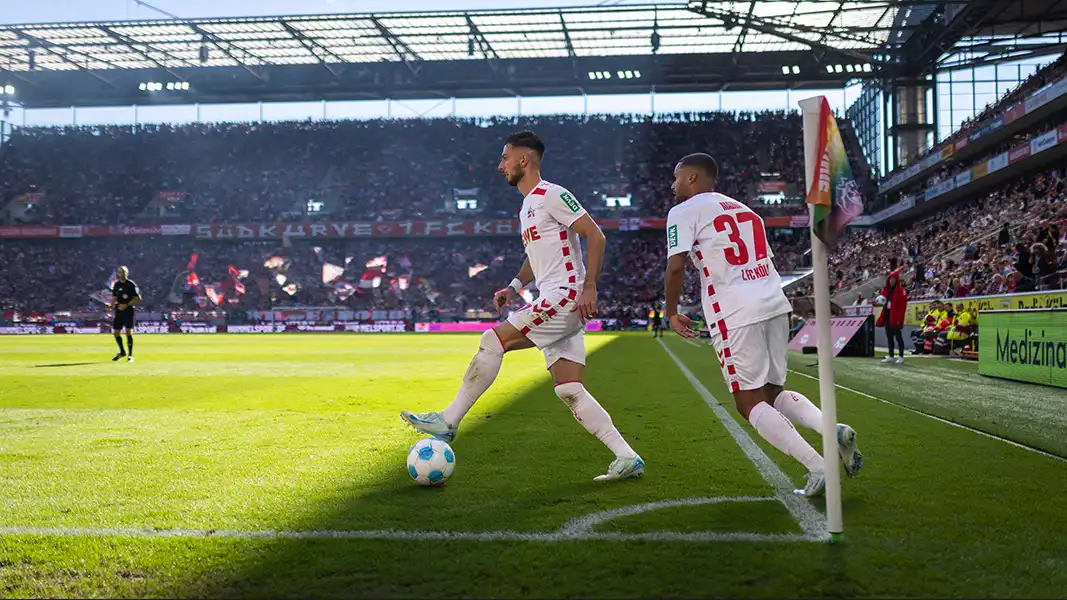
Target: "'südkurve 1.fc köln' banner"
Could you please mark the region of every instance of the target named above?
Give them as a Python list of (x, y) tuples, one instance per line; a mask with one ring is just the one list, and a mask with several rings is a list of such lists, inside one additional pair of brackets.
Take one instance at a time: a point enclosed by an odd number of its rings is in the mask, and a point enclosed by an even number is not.
[[(309, 239), (378, 237), (387, 238), (412, 237), (453, 237), (506, 236), (519, 234), (519, 221), (515, 219), (488, 219), (484, 220), (424, 220), (367, 222), (363, 221), (343, 222), (321, 221), (308, 222), (175, 224), (97, 226), (93, 225), (40, 225), (0, 226), (0, 239), (173, 236), (190, 236), (200, 239), (220, 240)], [(596, 220), (602, 229), (609, 231), (663, 230), (666, 226), (663, 218), (628, 217)], [(766, 227), (803, 228), (808, 226), (809, 219), (807, 214), (769, 216), (764, 219)]]

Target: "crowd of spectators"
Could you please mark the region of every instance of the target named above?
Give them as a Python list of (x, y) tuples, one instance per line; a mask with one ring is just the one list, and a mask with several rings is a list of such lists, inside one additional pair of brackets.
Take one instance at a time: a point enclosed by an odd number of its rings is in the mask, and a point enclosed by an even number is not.
[(1029, 95), (1058, 80), (1067, 73), (1067, 54), (1063, 54), (1054, 62), (1035, 72), (1017, 86), (1006, 93), (995, 102), (988, 105), (979, 113), (970, 119), (964, 121), (959, 129), (947, 138), (945, 142), (954, 142), (969, 134), (976, 126), (980, 126), (984, 120), (1008, 109), (1017, 103), (1026, 99)]
[[(0, 308), (34, 312), (104, 308), (89, 295), (104, 289), (117, 266), (125, 264), (140, 287), (145, 310), (214, 306), (205, 286), (223, 290), (231, 268), (248, 273), (240, 279), (245, 293), (228, 292), (222, 307), (264, 310), (274, 306), (343, 306), (356, 309), (432, 311), (451, 315), (490, 310), (493, 292), (502, 287), (516, 274), (525, 256), (520, 241), (511, 237), (427, 239), (423, 240), (341, 240), (284, 244), (274, 241), (229, 241), (207, 242), (175, 238), (87, 238), (75, 240), (29, 240), (0, 242), (0, 259), (6, 266), (0, 281)], [(664, 236), (661, 231), (610, 233), (599, 290), (602, 316), (635, 316), (662, 299), (663, 272), (665, 265)], [(791, 236), (771, 238), (779, 270), (790, 271), (804, 256), (806, 235), (793, 242)], [(371, 278), (360, 286), (369, 261), (382, 256), (388, 262), (375, 287)], [(685, 303), (698, 303), (699, 289), (693, 269), (685, 286)], [(323, 281), (323, 264), (345, 267), (344, 275), (328, 283)], [(285, 258), (285, 268), (269, 268), (266, 262), (273, 256)], [(188, 266), (194, 254), (197, 285), (190, 285)], [(351, 295), (337, 293), (339, 281), (352, 285)]]
[(912, 298), (948, 298), (1064, 288), (1067, 263), (1064, 248), (1067, 244), (1067, 164), (1060, 164), (1039, 173), (1027, 175), (977, 199), (954, 204), (934, 214), (899, 228), (883, 230), (853, 229), (830, 257), (836, 292), (843, 292), (869, 281), (883, 278), (890, 270), (901, 269), (910, 278), (909, 293)]
[[(679, 156), (696, 150), (712, 152), (721, 163), (718, 190), (753, 204), (753, 187), (762, 178), (801, 184), (803, 163), (801, 122), (798, 114), (714, 112), (671, 115), (348, 121), (45, 128), (19, 129), (0, 152), (0, 203), (35, 192), (40, 203), (20, 218), (42, 224), (95, 224), (249, 222), (316, 218), (303, 212), (309, 199), (323, 202), (327, 219), (364, 220), (454, 216), (453, 189), (476, 190), (479, 206), (469, 217), (513, 217), (520, 200), (496, 170), (501, 140), (522, 127), (536, 130), (548, 144), (544, 174), (570, 188), (596, 216), (665, 216), (671, 202), (672, 169)], [(40, 312), (103, 307), (88, 295), (103, 289), (117, 264), (128, 264), (149, 308), (187, 307), (214, 303), (204, 285), (222, 290), (233, 269), (244, 272), (242, 295), (227, 287), (223, 306), (248, 309), (295, 305), (340, 305), (357, 309), (403, 309), (454, 315), (489, 309), (492, 292), (510, 279), (522, 263), (522, 246), (512, 238), (308, 241), (282, 244), (275, 241), (201, 241), (187, 237), (0, 241), (0, 306)], [(1017, 180), (983, 197), (961, 202), (897, 230), (852, 229), (830, 256), (835, 290), (840, 293), (904, 268), (912, 297), (950, 297), (1063, 287), (1067, 239), (1064, 164)], [(606, 316), (640, 316), (662, 299), (663, 232), (611, 232), (600, 289), (601, 313)], [(807, 265), (808, 236), (804, 230), (771, 230), (776, 266), (784, 273)], [(376, 286), (362, 281), (366, 261), (384, 255), (388, 264)], [(632, 207), (615, 212), (597, 201), (601, 195), (631, 195)], [(321, 280), (326, 263), (346, 267), (341, 287)], [(686, 281), (684, 302), (696, 303), (699, 296), (695, 275)], [(764, 215), (796, 212), (800, 207), (757, 207)], [(285, 257), (285, 272), (264, 265), (272, 255)], [(195, 253), (198, 284), (190, 284), (187, 264)], [(160, 191), (181, 193), (161, 202)]]
[[(0, 154), (0, 207), (25, 194), (42, 200), (19, 221), (46, 224), (128, 224), (140, 222), (257, 222), (307, 218), (308, 200), (323, 203), (322, 217), (350, 220), (387, 220), (397, 218), (437, 218), (455, 215), (455, 189), (478, 198), (478, 208), (459, 216), (513, 217), (520, 201), (496, 170), (503, 140), (516, 129), (534, 129), (546, 143), (545, 176), (567, 187), (596, 214), (615, 212), (637, 216), (665, 216), (672, 199), (673, 166), (681, 156), (694, 151), (710, 152), (720, 163), (719, 191), (747, 201), (763, 173), (780, 182), (803, 184), (802, 125), (798, 114), (777, 111), (754, 113), (709, 112), (670, 115), (558, 116), (509, 118), (334, 121), (30, 128), (16, 129)], [(607, 209), (603, 196), (631, 196), (630, 209)]]

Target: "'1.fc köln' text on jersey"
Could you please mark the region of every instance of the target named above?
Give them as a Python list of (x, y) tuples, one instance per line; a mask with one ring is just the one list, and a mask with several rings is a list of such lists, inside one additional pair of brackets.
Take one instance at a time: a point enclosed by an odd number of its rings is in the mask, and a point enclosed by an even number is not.
[(581, 289), (585, 279), (585, 268), (578, 236), (568, 228), (587, 212), (565, 188), (542, 180), (524, 199), (520, 215), (523, 244), (539, 290), (543, 291), (564, 286), (573, 289)]
[(764, 321), (791, 311), (791, 306), (781, 287), (781, 281), (772, 260), (774, 255), (768, 243), (762, 218), (747, 206), (727, 196), (717, 193), (700, 193), (670, 209), (667, 221), (667, 257), (684, 252), (688, 253), (700, 276), (703, 311), (713, 336), (720, 335), (723, 328), (732, 329)]

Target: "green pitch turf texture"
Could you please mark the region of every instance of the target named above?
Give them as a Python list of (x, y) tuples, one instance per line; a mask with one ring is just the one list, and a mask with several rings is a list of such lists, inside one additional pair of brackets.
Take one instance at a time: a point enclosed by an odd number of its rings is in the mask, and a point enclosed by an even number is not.
[[(838, 389), (839, 418), (857, 428), (867, 460), (863, 474), (843, 484), (845, 544), (795, 540), (803, 531), (660, 343), (643, 334), (590, 335), (586, 383), (649, 465), (645, 479), (605, 485), (592, 482), (612, 458), (575, 420), (554, 394), (539, 352), (508, 355), (497, 383), (466, 420), (455, 443), (457, 472), (443, 489), (419, 488), (405, 474), (405, 453), (419, 437), (398, 419), (399, 409), (438, 410), (450, 400), (477, 342), (477, 336), (388, 335), (138, 336), (136, 363), (111, 363), (111, 336), (0, 337), (0, 596), (200, 596), (547, 597), (842, 596), (1062, 596), (1067, 590), (1067, 463), (849, 391)], [(887, 368), (871, 358), (835, 361), (840, 385), (1067, 457), (1067, 394), (1058, 390), (981, 378), (973, 364), (921, 359)], [(707, 497), (760, 497), (766, 500), (679, 506), (618, 517), (593, 527), (600, 534), (716, 533), (726, 536), (705, 541), (552, 538), (571, 519), (645, 503)], [(664, 341), (795, 484), (802, 484), (802, 468), (764, 443), (736, 416), (711, 350), (670, 335)], [(793, 372), (787, 385), (818, 401), (817, 382)], [(405, 532), (464, 532), (468, 539), (397, 538)], [(322, 536), (389, 530), (387, 539), (332, 539)], [(812, 356), (793, 355), (791, 368), (815, 376)], [(737, 533), (793, 535), (759, 540), (725, 540)], [(474, 534), (503, 531), (514, 537), (490, 541)], [(817, 434), (803, 432), (821, 449)]]

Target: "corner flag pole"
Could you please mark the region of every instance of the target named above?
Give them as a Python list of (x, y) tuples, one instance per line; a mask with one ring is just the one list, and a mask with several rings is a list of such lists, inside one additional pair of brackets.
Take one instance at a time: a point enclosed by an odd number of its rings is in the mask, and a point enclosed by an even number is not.
[[(841, 476), (837, 458), (836, 409), (831, 331), (830, 289), (827, 246), (815, 233), (815, 228), (811, 227), (812, 262), (813, 268), (819, 379), (822, 424), (823, 455), (826, 465), (826, 503), (827, 529), (831, 542), (838, 541), (843, 533), (843, 519), (841, 501)], [(806, 179), (806, 190), (810, 190), (815, 179), (819, 150), (820, 111), (824, 97), (819, 96), (799, 101), (803, 117), (804, 156)], [(811, 222), (815, 222), (815, 205), (809, 207)]]

